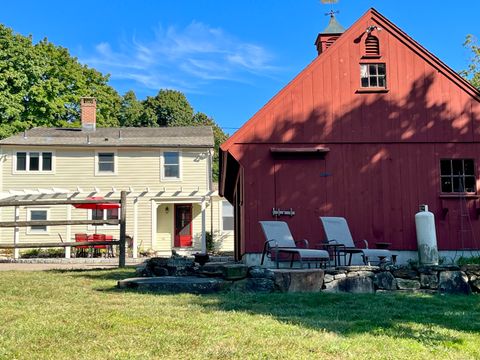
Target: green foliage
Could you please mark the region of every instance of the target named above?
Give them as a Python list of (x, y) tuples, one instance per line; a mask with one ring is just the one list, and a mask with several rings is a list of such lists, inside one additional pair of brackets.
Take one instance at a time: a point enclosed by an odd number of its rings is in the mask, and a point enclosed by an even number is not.
[(475, 87), (480, 90), (480, 47), (476, 38), (471, 35), (467, 35), (466, 39), (463, 45), (471, 51), (472, 55), (471, 62), (466, 70), (461, 71), (460, 74), (470, 82)]
[(63, 257), (65, 256), (65, 252), (64, 248), (48, 248), (44, 249), (38, 248), (40, 249), (32, 249), (21, 252), (21, 258), (58, 258)]
[(207, 231), (206, 233), (205, 231), (206, 247), (207, 253), (213, 253), (215, 249), (213, 238), (213, 236), (211, 232)]
[(193, 121), (192, 125), (197, 126), (211, 126), (213, 130), (214, 138), (214, 151), (212, 168), (213, 176), (213, 180), (218, 182), (219, 174), (219, 148), (222, 143), (227, 140), (228, 137), (213, 119), (209, 117), (204, 113), (198, 112), (193, 117)]
[(138, 127), (142, 126), (141, 121), (144, 109), (142, 102), (138, 101), (134, 92), (130, 90), (123, 96), (119, 113), (119, 121), (121, 126), (130, 127)]
[(457, 260), (457, 264), (460, 265), (465, 265), (480, 264), (480, 256), (476, 256), (472, 257), (461, 257)]
[(161, 89), (155, 97), (149, 97), (143, 102), (144, 110), (144, 115), (142, 119), (143, 126), (149, 126), (153, 125), (162, 126), (187, 126), (191, 125), (193, 114), (193, 109), (183, 93), (175, 90), (169, 90)]
[(79, 63), (77, 59), (71, 56), (67, 49), (52, 44), (45, 39), (36, 44), (32, 43), (32, 38), (13, 33), (11, 29), (0, 24), (0, 137), (3, 138), (23, 130), (38, 126), (63, 127), (78, 125), (79, 117), (79, 99), (83, 96), (92, 96), (97, 98), (97, 123), (99, 127), (118, 126), (117, 116), (120, 106), (120, 98), (115, 90), (107, 84), (109, 78), (97, 71)]
[(218, 180), (218, 147), (228, 137), (213, 119), (202, 113), (195, 113), (184, 94), (178, 91), (163, 89), (155, 96), (139, 101), (133, 91), (129, 91), (122, 97), (108, 84), (109, 76), (83, 65), (64, 48), (52, 44), (46, 39), (34, 44), (31, 37), (25, 37), (0, 24), (0, 139), (33, 127), (68, 127), (79, 126), (80, 115), (79, 101), (82, 96), (91, 96), (97, 98), (97, 126), (102, 127), (130, 126), (137, 127), (178, 126), (212, 126), (215, 138), (215, 150), (213, 169), (213, 179)]

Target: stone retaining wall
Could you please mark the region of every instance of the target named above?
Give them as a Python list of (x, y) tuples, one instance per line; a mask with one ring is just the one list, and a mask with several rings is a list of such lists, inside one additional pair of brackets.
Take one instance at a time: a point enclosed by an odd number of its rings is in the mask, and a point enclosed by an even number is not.
[(147, 261), (145, 265), (137, 269), (138, 276), (192, 276), (218, 278), (225, 282), (225, 288), (229, 287), (239, 291), (262, 292), (344, 292), (351, 293), (400, 292), (466, 294), (474, 292), (480, 292), (480, 265), (466, 265), (461, 267), (454, 265), (445, 265), (421, 267), (396, 266), (392, 265), (374, 266), (356, 266), (321, 269), (272, 269), (255, 266), (251, 267), (238, 263), (213, 262), (200, 266), (194, 263), (192, 258), (154, 258)]

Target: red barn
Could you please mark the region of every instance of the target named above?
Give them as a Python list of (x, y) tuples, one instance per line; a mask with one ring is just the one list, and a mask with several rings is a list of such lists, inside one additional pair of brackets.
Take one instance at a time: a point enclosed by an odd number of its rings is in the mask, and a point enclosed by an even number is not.
[[(480, 93), (465, 80), (374, 9), (370, 9), (345, 32), (332, 16), (327, 29), (319, 35), (316, 42), (318, 57), (277, 94), (230, 138), (221, 147), (220, 192), (235, 206), (236, 257), (255, 262), (262, 251), (264, 240), (258, 221), (277, 219), (287, 221), (296, 238), (306, 238), (314, 245), (320, 243), (323, 238), (319, 216), (346, 216), (354, 238), (391, 242), (391, 249), (402, 250), (403, 260), (417, 250), (414, 217), (420, 204), (428, 204), (435, 217), (439, 250), (479, 249), (480, 233), (479, 167), (480, 161)], [(295, 215), (272, 216), (272, 209), (293, 210)]]

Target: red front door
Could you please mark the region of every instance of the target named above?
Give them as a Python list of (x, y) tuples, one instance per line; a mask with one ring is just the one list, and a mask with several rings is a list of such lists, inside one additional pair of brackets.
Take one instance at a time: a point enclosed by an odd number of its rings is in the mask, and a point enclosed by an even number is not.
[(174, 247), (188, 247), (192, 246), (192, 204), (175, 204), (175, 232)]

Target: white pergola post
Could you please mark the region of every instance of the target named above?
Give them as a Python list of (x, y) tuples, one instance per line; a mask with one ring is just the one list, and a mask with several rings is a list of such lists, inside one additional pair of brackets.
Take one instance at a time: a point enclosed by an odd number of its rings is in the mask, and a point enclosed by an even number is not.
[(201, 218), (202, 222), (201, 223), (201, 250), (203, 254), (207, 254), (206, 234), (206, 202), (204, 198), (201, 203)]
[[(67, 225), (66, 228), (66, 241), (69, 242), (71, 241), (71, 225)], [(72, 207), (71, 205), (67, 205), (66, 209), (67, 215), (67, 220), (71, 220), (72, 214)], [(65, 258), (71, 258), (71, 247), (65, 247)]]
[(157, 221), (157, 212), (158, 204), (153, 200), (151, 200), (151, 248), (155, 250), (156, 248), (156, 241)]
[[(16, 246), (19, 242), (19, 227), (15, 227), (14, 230), (14, 243)], [(14, 221), (18, 221), (19, 219), (19, 210), (18, 206), (15, 206), (14, 211)], [(14, 259), (18, 259), (20, 256), (20, 249), (16, 248), (14, 250)]]
[(138, 256), (138, 251), (137, 247), (138, 241), (138, 197), (135, 197), (133, 201), (134, 220), (133, 241), (132, 245), (133, 249), (132, 250), (132, 254), (133, 258), (137, 258)]

